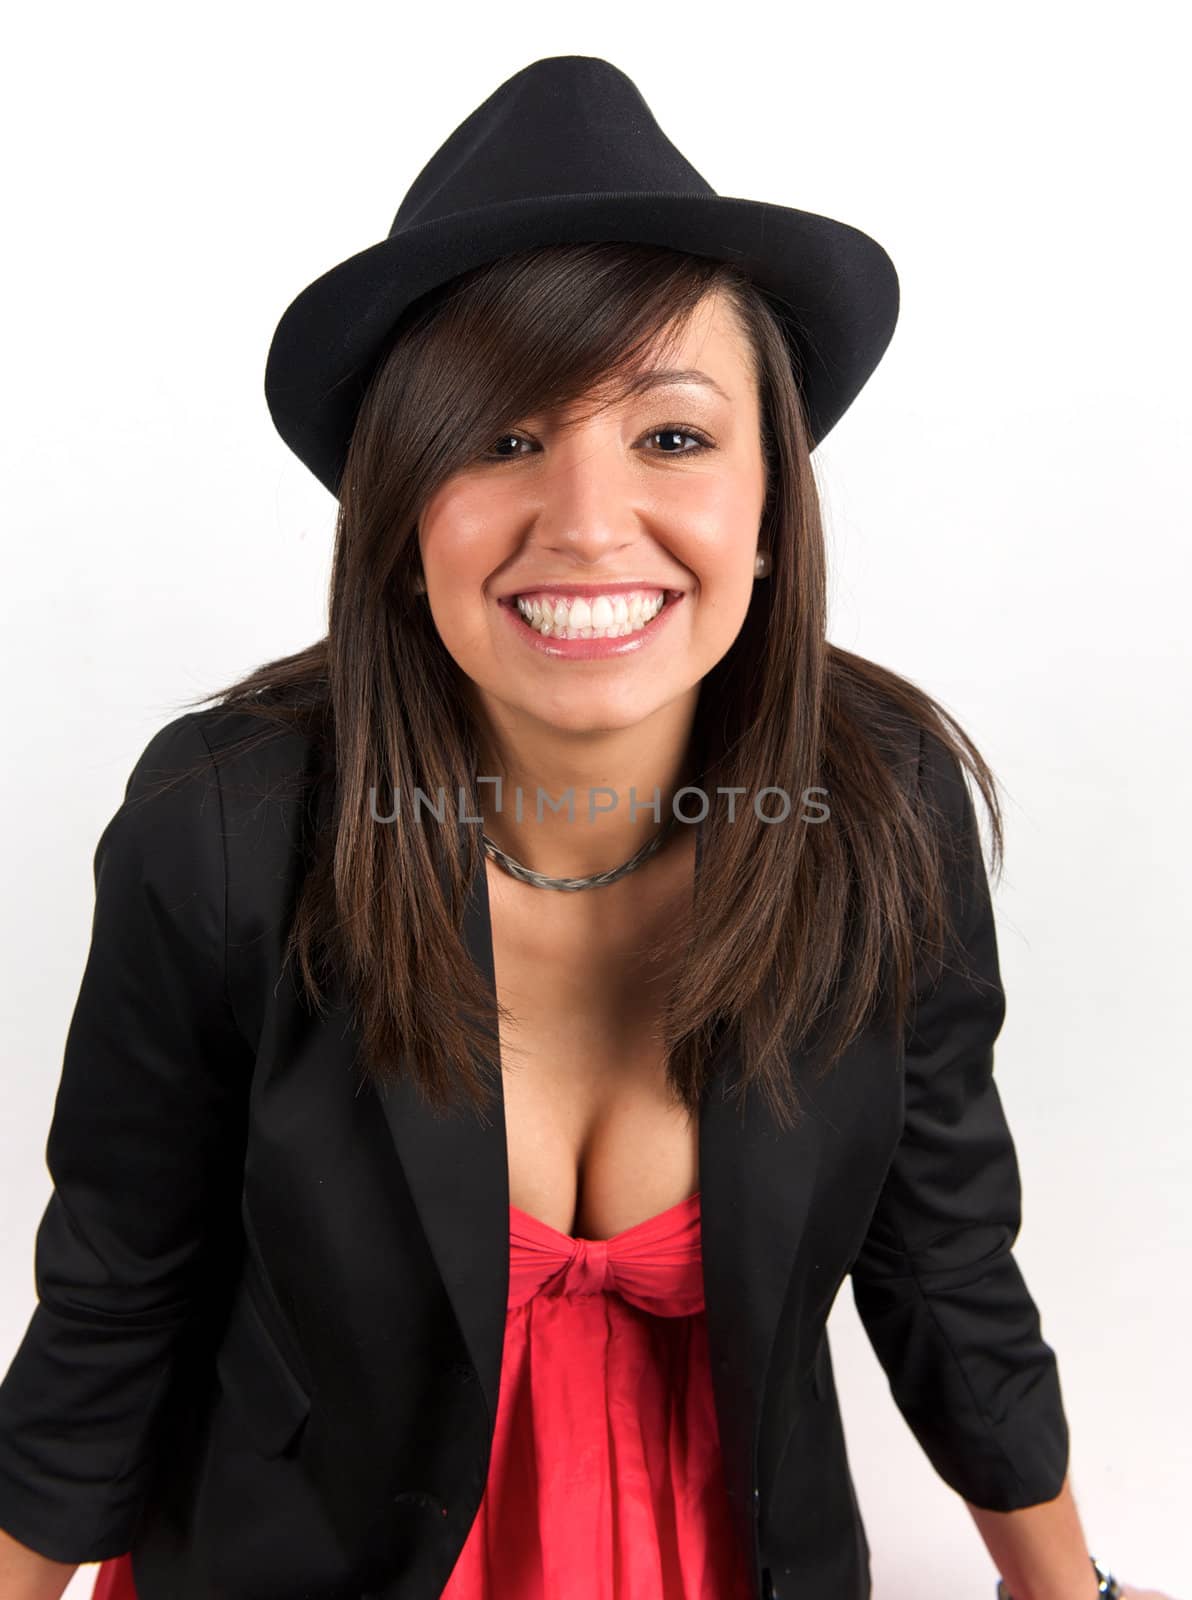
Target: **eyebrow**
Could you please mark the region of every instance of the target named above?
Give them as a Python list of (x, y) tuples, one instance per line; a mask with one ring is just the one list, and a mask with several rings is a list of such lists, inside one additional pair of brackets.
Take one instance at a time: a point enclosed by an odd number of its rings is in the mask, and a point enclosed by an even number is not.
[(680, 384), (697, 384), (710, 389), (731, 403), (731, 396), (706, 373), (698, 369), (680, 369), (658, 368), (642, 374), (634, 383), (634, 392), (644, 392), (659, 387)]

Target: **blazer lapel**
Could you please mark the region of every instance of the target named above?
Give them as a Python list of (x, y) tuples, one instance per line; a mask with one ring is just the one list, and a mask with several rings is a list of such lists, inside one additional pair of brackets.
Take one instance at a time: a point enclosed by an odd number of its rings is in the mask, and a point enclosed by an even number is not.
[[(438, 1114), (418, 1094), (408, 1073), (382, 1097), (382, 1105), (414, 1202), (476, 1369), (492, 1420), (497, 1410), (509, 1280), (509, 1183), (503, 1088), (494, 1099), (494, 1114), (486, 1123), (470, 1108)], [(487, 880), (483, 858), (469, 888), (464, 917), (465, 942), (470, 955), (495, 996), (495, 977)]]
[[(743, 1116), (727, 1095), (741, 1064), (734, 1038), (722, 1030), (702, 1108), (699, 1140), (703, 1268), (709, 1345), (726, 1485), (741, 1534), (752, 1551), (756, 1446), (772, 1344), (810, 1204), (818, 1142), (805, 1131), (815, 1120), (792, 1132), (780, 1131), (757, 1094), (751, 1095)], [(495, 1098), (495, 1115), (485, 1124), (470, 1110), (436, 1116), (406, 1079), (382, 1097), (385, 1115), (423, 1226), (483, 1388), (491, 1419), (496, 1418), (508, 1292), (508, 1166), (503, 1092)], [(496, 994), (487, 875), (482, 857), (466, 902), (464, 928), (469, 955)], [(699, 873), (702, 827), (697, 830), (696, 869)]]

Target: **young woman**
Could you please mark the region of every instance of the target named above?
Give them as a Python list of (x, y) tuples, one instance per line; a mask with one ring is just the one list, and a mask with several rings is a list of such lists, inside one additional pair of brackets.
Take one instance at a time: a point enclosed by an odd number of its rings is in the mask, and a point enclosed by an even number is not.
[(100, 1560), (99, 1600), (430, 1600), (860, 1599), (870, 1593), (868, 1549), (849, 1474), (825, 1322), (845, 1276), (903, 1414), (940, 1475), (966, 1500), (1010, 1591), (1053, 1600), (1120, 1592), (1089, 1558), (1067, 1478), (1069, 1440), (1056, 1361), (1012, 1252), (1022, 1204), (1014, 1151), (991, 1072), (1003, 1007), (992, 912), (968, 770), (1001, 830), (991, 773), (964, 733), (922, 689), (826, 640), (824, 548), (810, 456), (881, 359), (897, 315), (897, 277), (879, 245), (829, 218), (715, 195), (659, 130), (632, 83), (606, 61), (566, 56), (534, 63), (499, 88), (427, 163), (385, 240), (323, 276), (291, 305), (273, 340), (266, 391), (282, 436), (339, 499), (327, 636), (170, 722), (147, 745), (97, 849), (94, 937), (70, 1034), (48, 1152), (56, 1188), (37, 1238), (40, 1305), (0, 1391), (0, 1513), (9, 1596), (58, 1595), (77, 1563)]

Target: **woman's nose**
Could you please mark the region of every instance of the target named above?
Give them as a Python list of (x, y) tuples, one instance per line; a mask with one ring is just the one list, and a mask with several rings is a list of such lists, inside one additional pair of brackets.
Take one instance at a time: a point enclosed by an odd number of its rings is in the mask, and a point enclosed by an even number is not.
[(640, 537), (639, 515), (635, 507), (632, 477), (618, 455), (617, 445), (609, 439), (573, 439), (555, 447), (554, 458), (540, 482), (541, 498), (537, 516), (536, 537), (547, 548), (564, 549), (593, 561), (607, 557)]

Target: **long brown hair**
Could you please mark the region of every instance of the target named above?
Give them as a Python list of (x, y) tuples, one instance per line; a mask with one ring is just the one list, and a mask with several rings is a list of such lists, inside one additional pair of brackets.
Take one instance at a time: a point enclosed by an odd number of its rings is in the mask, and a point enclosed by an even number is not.
[[(399, 325), (363, 396), (341, 479), (326, 637), (190, 704), (214, 702), (304, 730), (316, 744), (333, 803), (302, 882), (287, 945), (310, 1005), (322, 1009), (332, 980), (352, 1002), (366, 1073), (384, 1079), (408, 1064), (423, 1095), (441, 1109), (466, 1101), (483, 1116), (500, 1062), (494, 997), (462, 945), (462, 903), (482, 850), (477, 827), (427, 827), (414, 819), (414, 793), (469, 797), (468, 817), (481, 814), (475, 780), (481, 740), (460, 673), (411, 583), (419, 569), (417, 518), (435, 489), (520, 419), (598, 394), (631, 394), (646, 356), (664, 352), (710, 293), (725, 296), (748, 338), (761, 399), (768, 492), (758, 541), (773, 559), (734, 645), (701, 683), (695, 735), (701, 788), (828, 790), (829, 826), (740, 824), (714, 805), (705, 820), (698, 895), (676, 914), (668, 949), (683, 951), (662, 1018), (671, 1086), (688, 1109), (697, 1108), (722, 1027), (736, 1027), (742, 1068), (734, 1093), (758, 1086), (779, 1122), (791, 1126), (802, 1113), (790, 1059), (814, 1040), (825, 1071), (865, 1025), (881, 1016), (902, 1029), (922, 952), (941, 949), (949, 921), (939, 820), (916, 802), (914, 781), (893, 758), (896, 730), (909, 724), (936, 736), (976, 780), (992, 820), (994, 860), (1000, 870), (1003, 831), (993, 775), (968, 737), (937, 701), (898, 674), (827, 642), (825, 544), (797, 375), (781, 325), (793, 316), (733, 266), (659, 247), (596, 242), (517, 252), (464, 275), (414, 305)], [(375, 825), (373, 797), (397, 794), (395, 824)]]

